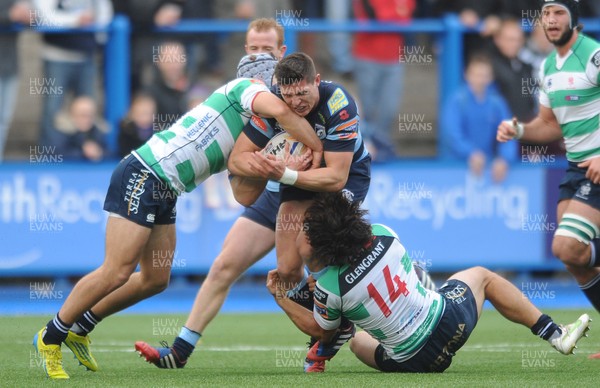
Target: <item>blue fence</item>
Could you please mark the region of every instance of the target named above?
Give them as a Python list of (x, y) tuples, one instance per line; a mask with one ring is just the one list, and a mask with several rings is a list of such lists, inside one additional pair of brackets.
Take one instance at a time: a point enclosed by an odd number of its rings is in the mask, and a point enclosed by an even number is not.
[[(444, 165), (432, 162), (398, 162), (386, 165), (375, 165), (372, 172), (372, 184), (364, 206), (369, 210), (371, 221), (388, 225), (396, 230), (412, 258), (434, 271), (451, 271), (473, 265), (522, 270), (561, 268), (560, 262), (550, 257), (547, 247), (556, 225), (552, 212), (556, 202), (545, 194), (556, 191), (556, 184), (548, 177), (552, 169), (519, 165), (511, 169), (507, 180), (501, 184), (493, 184), (489, 178), (475, 179), (467, 173), (465, 165)], [(0, 255), (0, 277), (15, 276), (64, 276), (84, 274), (102, 264), (104, 252), (104, 230), (107, 216), (102, 207), (114, 163), (100, 165), (39, 162), (34, 158), (27, 164), (0, 164), (0, 234), (4, 243)], [(159, 267), (172, 258), (174, 275), (205, 274), (218, 253), (231, 226), (242, 210), (239, 205), (227, 200), (228, 181), (224, 175), (219, 175), (223, 182), (215, 181), (181, 197), (178, 202), (177, 223), (177, 249), (173, 257), (152, 257), (153, 262)], [(263, 273), (275, 266), (275, 257), (272, 253), (253, 267), (252, 272)]]

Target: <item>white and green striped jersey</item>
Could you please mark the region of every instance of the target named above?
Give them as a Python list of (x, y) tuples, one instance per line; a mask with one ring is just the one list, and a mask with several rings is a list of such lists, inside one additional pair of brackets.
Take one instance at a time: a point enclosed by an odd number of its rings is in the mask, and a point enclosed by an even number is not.
[(324, 330), (332, 330), (338, 327), (342, 316), (346, 317), (379, 341), (386, 350), (389, 357), (399, 362), (405, 361), (418, 352), (426, 342), (437, 325), (443, 313), (445, 305), (444, 299), (436, 292), (425, 289), (420, 282), (410, 259), (395, 233), (388, 227), (376, 223), (372, 227), (374, 238), (363, 258), (356, 266), (331, 267), (317, 281), (314, 294), (314, 319)]
[(160, 179), (168, 184), (178, 195), (184, 192), (190, 192), (210, 176), (225, 169), (227, 160), (240, 133), (253, 114), (252, 104), (257, 94), (263, 92), (270, 93), (269, 89), (259, 81), (239, 77), (216, 90), (203, 102), (185, 114), (167, 130), (155, 133), (143, 146), (134, 151), (134, 155), (154, 172)]
[(565, 142), (568, 161), (578, 162), (590, 159), (600, 154), (600, 43), (584, 35), (580, 34), (568, 54), (560, 58), (555, 50), (545, 59), (540, 68), (540, 87), (539, 100), (541, 105), (546, 107), (551, 108), (561, 128)]

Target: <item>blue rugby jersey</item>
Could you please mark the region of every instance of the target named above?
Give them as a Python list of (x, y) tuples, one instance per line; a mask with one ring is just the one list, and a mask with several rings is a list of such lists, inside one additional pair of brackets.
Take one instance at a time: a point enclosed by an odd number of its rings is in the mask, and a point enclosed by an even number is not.
[[(356, 171), (359, 162), (370, 156), (364, 144), (359, 128), (359, 115), (357, 106), (352, 96), (339, 84), (328, 81), (321, 81), (319, 87), (319, 101), (315, 108), (305, 117), (323, 143), (324, 152), (354, 152), (350, 174)], [(274, 119), (265, 119), (254, 116), (244, 128), (244, 132), (254, 144), (263, 149), (271, 138), (283, 130)], [(273, 191), (278, 191), (278, 183), (270, 181), (266, 189)], [(274, 85), (270, 90), (283, 100), (278, 87)]]

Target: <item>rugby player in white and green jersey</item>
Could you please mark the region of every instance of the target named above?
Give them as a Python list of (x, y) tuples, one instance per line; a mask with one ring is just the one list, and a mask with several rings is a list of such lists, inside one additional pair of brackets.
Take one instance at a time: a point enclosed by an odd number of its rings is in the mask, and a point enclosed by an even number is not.
[(340, 193), (319, 193), (305, 214), (305, 225), (297, 243), (302, 258), (313, 268), (327, 269), (316, 282), (314, 294), (315, 303), (313, 313), (287, 298), (277, 270), (269, 272), (267, 286), (279, 304), (301, 331), (321, 339), (308, 351), (307, 360), (322, 362), (333, 357), (345, 341), (341, 340), (349, 331), (339, 327), (343, 316), (364, 330), (357, 333), (350, 343), (351, 350), (362, 362), (374, 368), (389, 372), (443, 372), (450, 364), (454, 355), (466, 341), (476, 324), (486, 298), (506, 318), (530, 328), (533, 333), (548, 341), (555, 349), (564, 354), (571, 354), (577, 342), (588, 329), (589, 317), (586, 313), (567, 327), (560, 327), (548, 316), (540, 312), (511, 282), (482, 267), (476, 267), (454, 274), (436, 291), (427, 290), (421, 284), (406, 251), (393, 231), (382, 225), (371, 225), (364, 217), (366, 213), (358, 203), (351, 203)]
[[(156, 133), (142, 146), (133, 152), (135, 156), (173, 190), (177, 193), (190, 192), (211, 175), (224, 170), (229, 156), (236, 140), (243, 129), (253, 115), (268, 118), (275, 118), (280, 125), (297, 139), (314, 150), (320, 151), (323, 146), (306, 120), (293, 113), (283, 102), (269, 92), (270, 82), (268, 86), (254, 79), (238, 78), (220, 87), (203, 102), (185, 114), (167, 130)], [(244, 58), (252, 58), (254, 62), (266, 61), (271, 63), (270, 75), (277, 61), (268, 54), (250, 54)]]
[(545, 143), (564, 138), (568, 166), (565, 176), (559, 185), (559, 200), (557, 208), (558, 225), (552, 243), (553, 254), (563, 262), (595, 309), (600, 312), (600, 43), (581, 33), (582, 26), (578, 24), (579, 10), (577, 0), (544, 0), (542, 4), (541, 23), (547, 38), (556, 48), (542, 63), (540, 71), (540, 107), (538, 117), (526, 124), (519, 123), (515, 120), (502, 122), (498, 127), (497, 140), (503, 143), (513, 138), (530, 143)]

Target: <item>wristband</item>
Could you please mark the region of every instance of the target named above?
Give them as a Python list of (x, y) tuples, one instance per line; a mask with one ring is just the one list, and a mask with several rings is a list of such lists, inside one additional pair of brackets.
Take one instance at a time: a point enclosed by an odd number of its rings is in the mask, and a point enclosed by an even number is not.
[(298, 178), (298, 172), (290, 169), (286, 167), (284, 172), (282, 176), (279, 180), (279, 182), (288, 185), (294, 185)]
[(519, 122), (516, 122), (516, 125), (513, 125), (514, 130), (515, 128), (516, 134), (514, 138), (518, 140), (521, 139), (524, 133), (524, 127), (523, 123)]

